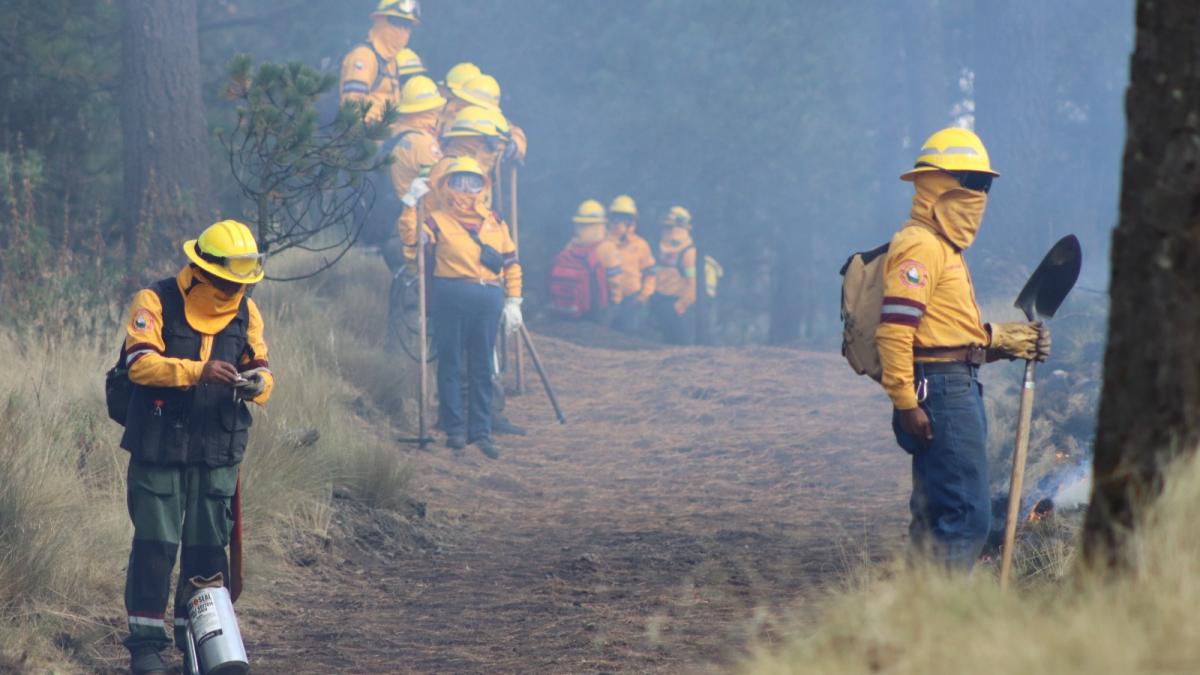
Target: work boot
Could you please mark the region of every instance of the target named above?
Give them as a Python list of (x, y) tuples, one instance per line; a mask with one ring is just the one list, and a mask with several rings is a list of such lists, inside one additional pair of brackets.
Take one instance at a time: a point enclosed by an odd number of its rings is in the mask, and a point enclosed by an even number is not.
[(498, 449), (495, 446), (490, 436), (484, 436), (473, 441), (473, 444), (487, 457), (494, 460), (499, 458), (500, 454)]
[(506, 435), (527, 436), (527, 431), (525, 428), (515, 425), (505, 415), (495, 415), (492, 424), (492, 432), (496, 434)]
[(130, 654), (130, 671), (135, 675), (166, 674), (167, 668), (159, 649), (151, 646), (146, 646), (133, 649)]
[(466, 437), (460, 434), (451, 434), (447, 436), (446, 446), (453, 450), (461, 450), (465, 448), (467, 444)]

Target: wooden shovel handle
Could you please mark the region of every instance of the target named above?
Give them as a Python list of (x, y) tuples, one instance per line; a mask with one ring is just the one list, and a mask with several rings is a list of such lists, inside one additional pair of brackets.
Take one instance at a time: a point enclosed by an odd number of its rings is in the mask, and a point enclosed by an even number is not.
[(1036, 361), (1030, 360), (1026, 364), (1020, 400), (1017, 431), (1006, 517), (1000, 577), (1001, 589), (1007, 588), (1011, 574), (1016, 527), (1020, 516), (1020, 506), (1025, 468), (1027, 458), (1032, 412), (1035, 390), (1034, 380), (1036, 368)]

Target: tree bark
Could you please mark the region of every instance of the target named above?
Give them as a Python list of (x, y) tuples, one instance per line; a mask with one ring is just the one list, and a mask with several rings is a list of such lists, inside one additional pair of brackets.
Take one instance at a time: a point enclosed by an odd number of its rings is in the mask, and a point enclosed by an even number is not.
[(143, 253), (162, 254), (174, 251), (182, 237), (199, 231), (212, 217), (212, 196), (207, 131), (201, 92), (196, 0), (123, 0), (121, 110), (124, 173), (123, 212), (126, 250), (131, 259)]
[(1093, 495), (1085, 523), (1084, 555), (1093, 564), (1122, 567), (1132, 563), (1130, 537), (1137, 529), (1141, 513), (1161, 492), (1165, 471), (1175, 458), (1194, 453), (1200, 438), (1200, 266), (1200, 24), (1200, 4), (1192, 0), (1139, 0), (1137, 7), (1137, 46), (1131, 62), (1131, 83), (1126, 95), (1127, 137), (1124, 156), (1119, 222), (1112, 239), (1109, 332), (1096, 442)]

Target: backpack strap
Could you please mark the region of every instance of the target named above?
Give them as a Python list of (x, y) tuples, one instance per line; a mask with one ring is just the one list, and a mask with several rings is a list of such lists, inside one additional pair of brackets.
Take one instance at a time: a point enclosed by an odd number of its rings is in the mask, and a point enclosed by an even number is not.
[(361, 46), (366, 46), (376, 56), (378, 67), (376, 77), (370, 88), (372, 92), (376, 90), (385, 77), (390, 78), (395, 82), (397, 78), (390, 75), (387, 69), (387, 61), (379, 52), (369, 40)]
[(677, 270), (682, 277), (687, 278), (684, 262), (687, 252), (695, 249), (695, 245), (691, 244), (678, 252), (678, 256), (676, 260), (676, 266)]
[(397, 145), (407, 136), (413, 133), (417, 133), (419, 131), (415, 129), (405, 129), (382, 143), (380, 147), (381, 154), (385, 157), (390, 155)]

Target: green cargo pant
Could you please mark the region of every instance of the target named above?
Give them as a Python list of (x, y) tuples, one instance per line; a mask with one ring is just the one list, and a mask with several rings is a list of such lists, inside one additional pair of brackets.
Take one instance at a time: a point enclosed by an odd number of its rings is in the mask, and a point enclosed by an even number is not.
[[(238, 466), (211, 468), (204, 465), (165, 467), (132, 461), (129, 465), (127, 494), (128, 510), (134, 526), (134, 535), (127, 573), (125, 599), (130, 633), (124, 644), (131, 650), (147, 646), (163, 649), (169, 644), (164, 617), (176, 555), (181, 543), (180, 581), (220, 573), (229, 578), (228, 560), (225, 548), (228, 544), (233, 523), (231, 503), (238, 479)], [(178, 583), (174, 611), (174, 641), (181, 650), (184, 646), (187, 615), (182, 583)]]

